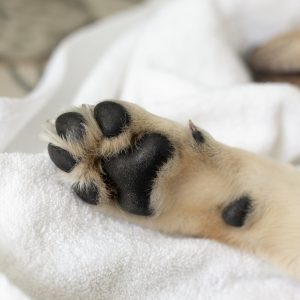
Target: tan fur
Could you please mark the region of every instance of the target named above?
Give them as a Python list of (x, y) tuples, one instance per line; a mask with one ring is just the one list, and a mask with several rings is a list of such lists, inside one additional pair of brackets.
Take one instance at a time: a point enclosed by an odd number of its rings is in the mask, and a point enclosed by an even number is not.
[(249, 66), (252, 71), (255, 80), (261, 82), (265, 82), (269, 81), (274, 82), (289, 82), (300, 86), (300, 78), (299, 74), (300, 70), (300, 29), (288, 32), (275, 37), (251, 51), (248, 58)]
[[(133, 122), (129, 128), (118, 137), (110, 139), (105, 139), (93, 118), (93, 107), (84, 106), (72, 109), (81, 113), (87, 121), (87, 135), (82, 143), (71, 142), (71, 139), (63, 140), (56, 134), (53, 122), (49, 122), (46, 127), (44, 136), (47, 141), (67, 150), (75, 156), (81, 157), (80, 162), (71, 173), (66, 174), (66, 180), (72, 183), (77, 182), (83, 185), (92, 179), (100, 186), (100, 208), (108, 213), (156, 230), (171, 234), (181, 234), (190, 236), (211, 238), (258, 255), (286, 270), (290, 274), (300, 280), (300, 173), (293, 167), (275, 162), (238, 149), (226, 146), (216, 141), (208, 134), (201, 130), (205, 138), (205, 143), (198, 145), (193, 138), (190, 130), (176, 123), (156, 116), (147, 112), (138, 106), (125, 102), (117, 101), (127, 108)], [(151, 198), (151, 205), (155, 211), (155, 215), (151, 217), (142, 217), (128, 214), (119, 208), (107, 189), (103, 181), (103, 171), (99, 163), (99, 157), (108, 156), (129, 146), (139, 136), (147, 132), (156, 132), (165, 134), (176, 148), (176, 155), (160, 169), (158, 177), (154, 183)], [(225, 206), (235, 199), (244, 194), (250, 195), (253, 200), (253, 210), (248, 217), (245, 225), (240, 228), (236, 228), (225, 224), (221, 216)]]
[(270, 73), (290, 73), (299, 72), (300, 68), (300, 63), (299, 59), (300, 53), (300, 30), (296, 30), (275, 37), (263, 45), (254, 50), (251, 57), (250, 62), (253, 69), (259, 72)]

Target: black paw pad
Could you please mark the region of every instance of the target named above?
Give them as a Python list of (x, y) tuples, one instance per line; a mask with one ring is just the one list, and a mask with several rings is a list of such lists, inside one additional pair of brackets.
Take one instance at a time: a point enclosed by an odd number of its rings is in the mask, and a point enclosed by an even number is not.
[(128, 113), (123, 106), (119, 104), (112, 101), (105, 101), (96, 105), (94, 109), (94, 116), (102, 132), (105, 137), (115, 137), (119, 135), (124, 129), (124, 128), (128, 126), (130, 122), (130, 117)]
[(55, 123), (56, 129), (57, 132), (60, 137), (66, 138), (68, 137), (75, 140), (81, 140), (85, 133), (85, 128), (84, 126), (85, 122), (84, 118), (80, 113), (74, 112), (68, 112), (61, 115), (57, 118)]
[(68, 173), (72, 170), (76, 163), (76, 161), (72, 155), (67, 151), (50, 143), (49, 145), (48, 143), (48, 152), (51, 159), (56, 166), (60, 169)]
[(192, 132), (192, 135), (197, 144), (203, 144), (205, 141), (204, 136), (201, 131), (197, 128), (197, 125), (196, 127), (190, 119), (189, 124), (189, 126)]
[(73, 185), (72, 188), (75, 193), (84, 201), (90, 204), (95, 205), (98, 203), (98, 198), (99, 194), (97, 186), (93, 183), (90, 183), (90, 184), (80, 189), (78, 185), (76, 184)]
[(236, 227), (240, 227), (244, 225), (247, 217), (250, 212), (251, 212), (252, 208), (252, 202), (250, 198), (246, 196), (244, 196), (232, 202), (223, 210), (222, 217), (225, 223), (232, 226)]
[(202, 133), (200, 132), (202, 131), (197, 130), (195, 131), (194, 132), (193, 130), (192, 135), (197, 144), (203, 144), (205, 140), (204, 141), (204, 137)]
[(164, 136), (160, 134), (153, 133), (151, 134), (145, 134), (137, 143), (135, 148), (131, 148), (124, 151), (115, 156), (103, 160), (103, 166), (111, 184), (116, 188), (119, 203), (122, 209), (128, 212), (139, 215), (148, 216), (152, 214), (153, 212), (150, 207), (150, 196), (153, 183), (157, 175), (157, 172), (162, 165), (165, 164), (172, 155), (174, 148), (170, 141)]

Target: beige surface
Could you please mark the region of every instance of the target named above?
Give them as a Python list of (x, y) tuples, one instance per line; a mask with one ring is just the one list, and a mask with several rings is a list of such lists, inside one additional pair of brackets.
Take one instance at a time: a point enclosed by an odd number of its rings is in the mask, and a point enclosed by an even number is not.
[(0, 96), (20, 97), (25, 95), (34, 87), (43, 71), (46, 61), (53, 49), (63, 37), (82, 26), (93, 22), (121, 10), (129, 7), (142, 1), (143, 0), (36, 0), (0, 0)]

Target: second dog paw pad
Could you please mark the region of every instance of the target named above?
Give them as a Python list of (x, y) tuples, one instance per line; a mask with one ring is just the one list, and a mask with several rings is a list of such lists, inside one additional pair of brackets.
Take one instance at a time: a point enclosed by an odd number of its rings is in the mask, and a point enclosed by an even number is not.
[(80, 187), (78, 184), (74, 184), (72, 187), (73, 190), (77, 195), (79, 197), (84, 201), (90, 204), (96, 205), (98, 203), (99, 193), (97, 186), (96, 186), (93, 182), (89, 184), (84, 186), (85, 187)]
[(57, 133), (60, 137), (67, 138), (69, 138), (73, 140), (81, 140), (83, 137), (85, 133), (85, 121), (83, 117), (80, 113), (74, 112), (68, 112), (59, 116), (56, 120), (55, 125)]
[(110, 101), (104, 101), (96, 105), (94, 109), (94, 116), (104, 136), (109, 138), (118, 136), (124, 129), (124, 128), (128, 126), (130, 122), (130, 117), (128, 113), (124, 107), (117, 103)]
[(72, 170), (76, 164), (76, 161), (74, 157), (67, 151), (61, 148), (50, 143), (48, 146), (48, 151), (50, 158), (55, 165), (60, 169), (63, 171), (68, 173), (72, 171)]

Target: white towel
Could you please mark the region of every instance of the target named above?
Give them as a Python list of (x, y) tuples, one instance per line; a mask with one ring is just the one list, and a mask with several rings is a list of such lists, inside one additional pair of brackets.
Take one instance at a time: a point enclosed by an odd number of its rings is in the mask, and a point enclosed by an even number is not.
[[(298, 131), (300, 123), (300, 94), (297, 88), (284, 84), (253, 84), (242, 59), (250, 48), (279, 33), (300, 25), (300, 2), (296, 0), (266, 0), (247, 2), (240, 0), (168, 0), (150, 2), (101, 23), (93, 25), (66, 39), (54, 53), (43, 79), (35, 91), (22, 100), (0, 98), (0, 151), (40, 152), (46, 147), (37, 137), (42, 122), (51, 117), (61, 108), (70, 104), (93, 103), (106, 98), (120, 98), (133, 101), (158, 114), (183, 122), (190, 118), (198, 125), (206, 129), (222, 142), (293, 163), (299, 163), (300, 143)], [(100, 209), (82, 202), (70, 191), (70, 187), (61, 181), (60, 173), (45, 154), (2, 153), (0, 160), (0, 299), (238, 299), (297, 299), (300, 294), (300, 285), (257, 258), (208, 240), (166, 236), (103, 215)]]
[[(94, 207), (86, 204), (76, 197), (60, 180), (59, 172), (45, 155), (39, 154), (0, 154), (1, 173), (0, 178), (1, 201), (0, 218), (0, 268), (14, 284), (34, 299), (198, 299), (277, 299), (291, 299), (300, 293), (300, 286), (285, 278), (266, 264), (254, 258), (212, 241), (201, 239), (170, 237), (107, 217)], [(0, 295), (0, 299), (6, 299)]]

